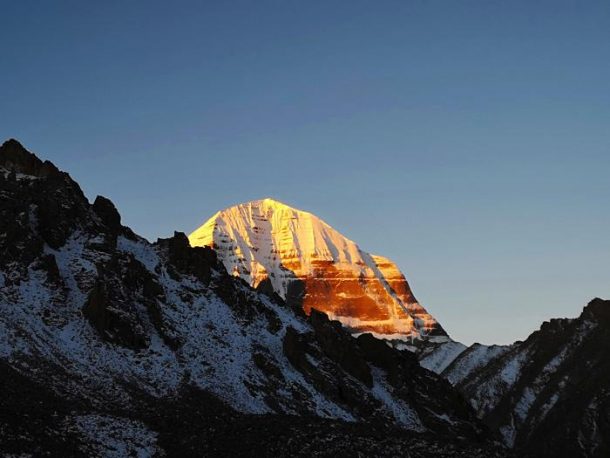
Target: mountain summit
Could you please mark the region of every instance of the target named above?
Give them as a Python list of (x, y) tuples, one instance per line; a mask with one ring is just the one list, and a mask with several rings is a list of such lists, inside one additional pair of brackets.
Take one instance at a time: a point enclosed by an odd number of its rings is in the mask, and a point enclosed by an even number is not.
[(360, 249), (358, 245), (313, 214), (292, 207), (273, 199), (267, 198), (237, 205), (218, 212), (188, 237), (192, 246), (206, 246), (214, 248), (229, 273), (240, 277), (254, 287), (270, 288), (292, 305), (301, 305), (308, 315), (314, 308), (341, 322), (354, 333), (370, 332), (380, 337), (391, 339), (404, 339), (431, 335), (446, 335), (441, 326), (416, 300), (406, 279), (394, 263), (385, 257), (370, 254)]

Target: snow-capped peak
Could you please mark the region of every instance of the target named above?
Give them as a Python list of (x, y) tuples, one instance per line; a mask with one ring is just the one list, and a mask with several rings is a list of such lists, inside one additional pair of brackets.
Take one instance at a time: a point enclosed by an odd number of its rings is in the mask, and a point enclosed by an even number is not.
[(418, 304), (401, 272), (389, 259), (369, 254), (359, 248), (357, 244), (311, 213), (297, 209), (271, 198), (267, 198), (237, 205), (218, 212), (188, 237), (192, 246), (213, 246), (229, 273), (242, 278), (255, 287), (265, 280), (269, 280), (275, 292), (288, 301), (298, 300), (307, 313), (312, 308), (320, 309), (357, 332), (373, 332), (385, 337), (398, 338), (418, 336), (441, 328), (436, 321)]

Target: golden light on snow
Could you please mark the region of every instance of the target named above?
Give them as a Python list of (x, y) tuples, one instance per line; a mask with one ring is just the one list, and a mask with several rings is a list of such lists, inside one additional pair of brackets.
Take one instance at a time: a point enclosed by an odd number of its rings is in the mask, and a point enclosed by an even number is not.
[(312, 308), (320, 310), (357, 332), (370, 332), (389, 338), (401, 338), (420, 335), (436, 328), (438, 323), (416, 300), (404, 276), (393, 262), (382, 256), (371, 255), (361, 250), (358, 245), (344, 236), (313, 214), (293, 208), (276, 200), (268, 198), (237, 205), (216, 213), (188, 237), (192, 246), (213, 246), (229, 272), (241, 277), (254, 287), (264, 280), (269, 279), (275, 291), (284, 299), (292, 298), (291, 290), (298, 282), (305, 287), (301, 305), (308, 314)]

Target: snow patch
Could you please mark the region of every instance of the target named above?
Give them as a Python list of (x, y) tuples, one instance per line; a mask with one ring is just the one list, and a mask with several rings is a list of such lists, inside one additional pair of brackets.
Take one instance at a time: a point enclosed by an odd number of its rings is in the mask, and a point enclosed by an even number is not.
[(532, 388), (526, 387), (523, 391), (521, 397), (515, 406), (514, 410), (519, 420), (522, 422), (526, 419), (529, 411), (531, 407), (536, 400), (537, 394)]
[(92, 456), (102, 456), (108, 458), (121, 458), (126, 457), (151, 458), (161, 451), (156, 447), (157, 439), (157, 434), (149, 429), (141, 422), (113, 416), (96, 414), (79, 416), (73, 418), (75, 429), (82, 435), (86, 442), (83, 452)]
[(159, 258), (156, 252), (151, 248), (149, 244), (143, 241), (135, 241), (120, 235), (117, 239), (117, 250), (130, 253), (150, 271), (153, 272), (159, 263)]
[(397, 397), (392, 396), (392, 387), (386, 383), (384, 372), (378, 368), (373, 367), (372, 372), (374, 383), (372, 390), (372, 394), (393, 414), (397, 422), (406, 428), (413, 431), (422, 432), (426, 431), (416, 411), (414, 410)]
[(492, 360), (501, 356), (509, 350), (511, 346), (490, 346), (479, 344), (474, 344), (458, 356), (455, 361), (447, 370), (443, 375), (454, 385), (462, 382), (471, 374), (477, 370), (485, 366)]

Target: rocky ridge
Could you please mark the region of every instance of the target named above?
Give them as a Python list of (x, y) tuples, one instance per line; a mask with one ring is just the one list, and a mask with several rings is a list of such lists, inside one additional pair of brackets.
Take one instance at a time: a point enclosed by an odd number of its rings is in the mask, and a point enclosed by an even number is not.
[(462, 353), (441, 373), (468, 398), (480, 417), (491, 428), (499, 431), (507, 445), (531, 456), (556, 457), (604, 457), (610, 455), (610, 332), (610, 302), (597, 298), (590, 302), (577, 319), (554, 319), (543, 323), (540, 329), (529, 336), (525, 341), (506, 346), (487, 346), (475, 344)]

